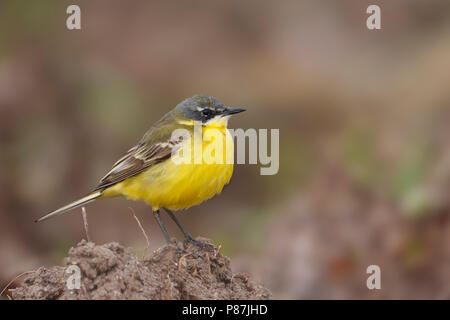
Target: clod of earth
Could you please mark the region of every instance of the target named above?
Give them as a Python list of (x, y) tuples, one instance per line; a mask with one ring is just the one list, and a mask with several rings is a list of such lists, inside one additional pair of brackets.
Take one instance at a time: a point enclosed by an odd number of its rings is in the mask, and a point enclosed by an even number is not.
[[(67, 267), (57, 266), (48, 268), (42, 267), (26, 277), (23, 284), (17, 288), (9, 290), (13, 299), (269, 299), (271, 295), (269, 290), (251, 280), (247, 275), (239, 273), (234, 275), (231, 269), (229, 258), (216, 251), (211, 251), (194, 246), (189, 243), (178, 243), (179, 247), (184, 249), (185, 253), (173, 245), (167, 245), (157, 250), (150, 255), (139, 260), (134, 253), (115, 242), (99, 245), (83, 240), (76, 247), (69, 249), (69, 255), (65, 260), (66, 266), (77, 265), (81, 273), (79, 289), (68, 289), (67, 280), (75, 274), (66, 272)], [(211, 243), (207, 238), (198, 240)], [(74, 281), (69, 282), (76, 285)]]

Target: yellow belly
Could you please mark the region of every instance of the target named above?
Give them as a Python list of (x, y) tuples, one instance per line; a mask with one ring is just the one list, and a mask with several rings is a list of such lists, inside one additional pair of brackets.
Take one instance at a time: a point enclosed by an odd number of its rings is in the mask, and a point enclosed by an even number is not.
[[(151, 167), (142, 173), (127, 179), (105, 190), (103, 196), (105, 197), (122, 195), (131, 200), (143, 200), (152, 206), (152, 210), (158, 210), (161, 206), (173, 210), (185, 209), (198, 204), (208, 199), (221, 192), (225, 184), (230, 181), (233, 171), (233, 164), (226, 164), (224, 155), (223, 164), (214, 163), (210, 164), (204, 162), (197, 164), (178, 164), (170, 159), (164, 161)], [(233, 142), (231, 136), (227, 130), (223, 127), (221, 138), (223, 141), (224, 150), (232, 155), (234, 151)], [(209, 143), (203, 142), (203, 152)], [(207, 130), (203, 136), (208, 136)]]

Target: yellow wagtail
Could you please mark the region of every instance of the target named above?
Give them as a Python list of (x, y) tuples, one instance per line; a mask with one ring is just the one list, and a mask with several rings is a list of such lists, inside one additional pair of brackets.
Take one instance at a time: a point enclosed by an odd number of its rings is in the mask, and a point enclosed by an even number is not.
[(58, 209), (42, 217), (36, 221), (41, 221), (68, 211), (97, 199), (118, 196), (123, 196), (132, 200), (143, 200), (152, 207), (152, 211), (168, 243), (172, 243), (168, 233), (160, 218), (160, 209), (163, 208), (184, 234), (187, 240), (201, 246), (182, 226), (171, 210), (185, 209), (201, 203), (219, 193), (231, 178), (233, 170), (233, 162), (219, 161), (215, 163), (174, 161), (174, 157), (179, 159), (182, 153), (192, 154), (194, 147), (193, 138), (180, 136), (175, 139), (173, 133), (178, 129), (184, 129), (192, 137), (195, 133), (195, 124), (200, 124), (203, 137), (201, 149), (203, 153), (212, 141), (211, 137), (219, 135), (227, 156), (234, 154), (233, 140), (227, 128), (227, 123), (230, 116), (246, 109), (227, 107), (217, 99), (206, 95), (196, 95), (185, 100), (164, 116), (147, 131), (141, 140), (113, 165), (112, 169), (102, 178), (93, 192), (84, 197)]

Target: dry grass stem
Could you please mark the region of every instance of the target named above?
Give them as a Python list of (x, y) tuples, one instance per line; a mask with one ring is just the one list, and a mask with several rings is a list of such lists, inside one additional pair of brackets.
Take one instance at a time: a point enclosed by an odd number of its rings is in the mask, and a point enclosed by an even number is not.
[(146, 253), (150, 246), (149, 238), (146, 233), (140, 221), (136, 215), (135, 214), (134, 210), (130, 207), (129, 208), (133, 215), (133, 216), (142, 232), (146, 240), (147, 246), (144, 250), (144, 252), (143, 254), (145, 258)]
[(90, 239), (88, 226), (87, 215), (85, 207), (82, 207), (82, 215), (84, 226), (85, 231), (88, 243), (89, 242), (91, 242), (91, 239)]
[(8, 289), (8, 287), (18, 279), (23, 276), (27, 274), (30, 274), (35, 272), (35, 270), (31, 270), (33, 271), (26, 271), (18, 275), (9, 282), (3, 289), (0, 293), (0, 296), (4, 294), (3, 293)]

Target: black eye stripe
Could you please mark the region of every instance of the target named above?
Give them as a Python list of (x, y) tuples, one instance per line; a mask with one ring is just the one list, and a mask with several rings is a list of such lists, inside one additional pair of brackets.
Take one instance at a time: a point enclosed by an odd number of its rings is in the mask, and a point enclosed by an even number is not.
[(204, 109), (202, 110), (202, 114), (205, 116), (211, 116), (213, 113), (211, 109), (205, 108), (207, 109)]

